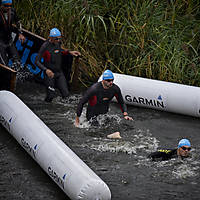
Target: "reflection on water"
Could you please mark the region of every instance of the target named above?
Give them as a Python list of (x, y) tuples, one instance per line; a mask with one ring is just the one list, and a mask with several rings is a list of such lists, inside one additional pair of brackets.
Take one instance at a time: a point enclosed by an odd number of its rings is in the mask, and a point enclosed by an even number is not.
[[(200, 142), (199, 132), (200, 126), (199, 119), (151, 110), (140, 108), (128, 107), (129, 115), (133, 117), (134, 121), (127, 121), (123, 119), (121, 112), (117, 104), (111, 104), (109, 115), (101, 115), (98, 119), (100, 125), (95, 127), (85, 120), (86, 109), (84, 108), (81, 118), (81, 124), (78, 129), (74, 126), (76, 107), (81, 97), (81, 94), (72, 94), (66, 102), (62, 102), (60, 97), (55, 98), (52, 103), (47, 103), (43, 101), (45, 97), (45, 88), (39, 84), (31, 83), (27, 83), (18, 87), (17, 94), (44, 122), (55, 134), (59, 137), (93, 170), (107, 183), (112, 193), (112, 200), (156, 199), (193, 199), (198, 199), (200, 191), (199, 186), (200, 182), (199, 165), (199, 158), (200, 150), (198, 146)], [(41, 200), (45, 199), (54, 200), (63, 200), (68, 198), (57, 186), (42, 170), (5, 130), (1, 126), (0, 131), (0, 199), (10, 200), (27, 199)], [(191, 157), (183, 160), (177, 159), (173, 159), (168, 161), (152, 162), (146, 158), (148, 154), (154, 151), (158, 148), (176, 148), (178, 141), (183, 137), (190, 138), (192, 145)], [(122, 139), (109, 139), (105, 136), (118, 130), (121, 134)]]

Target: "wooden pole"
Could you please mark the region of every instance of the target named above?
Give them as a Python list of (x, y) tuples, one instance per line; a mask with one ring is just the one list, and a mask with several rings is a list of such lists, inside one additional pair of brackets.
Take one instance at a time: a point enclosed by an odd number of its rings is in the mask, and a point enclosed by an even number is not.
[(2, 64), (0, 64), (0, 90), (8, 90), (14, 92), (16, 88), (16, 71)]

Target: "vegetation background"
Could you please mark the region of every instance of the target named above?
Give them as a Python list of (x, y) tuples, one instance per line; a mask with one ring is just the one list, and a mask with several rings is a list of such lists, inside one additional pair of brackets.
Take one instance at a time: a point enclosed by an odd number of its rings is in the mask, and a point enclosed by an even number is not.
[(200, 60), (199, 56), (200, 50), (200, 0), (102, 0), (22, 0), (15, 0), (14, 5), (21, 20), (24, 28), (41, 36), (47, 38), (51, 28), (56, 27), (63, 33), (63, 45), (69, 49), (75, 49), (81, 52), (79, 81), (85, 86), (89, 86), (98, 79), (98, 78), (105, 69), (110, 69), (114, 72), (160, 80), (180, 83), (197, 86), (200, 86)]

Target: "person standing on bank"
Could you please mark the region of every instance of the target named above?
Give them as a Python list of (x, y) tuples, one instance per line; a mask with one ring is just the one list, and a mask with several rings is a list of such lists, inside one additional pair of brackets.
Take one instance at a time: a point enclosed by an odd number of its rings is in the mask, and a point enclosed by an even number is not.
[(0, 12), (0, 63), (4, 65), (8, 66), (9, 60), (11, 57), (12, 61), (12, 66), (14, 70), (19, 70), (21, 65), (20, 66), (20, 61), (18, 53), (13, 43), (12, 34), (13, 28), (12, 24), (16, 24), (18, 37), (19, 39), (22, 43), (25, 41), (25, 37), (23, 36), (22, 31), (21, 25), (16, 13), (15, 9), (12, 6), (12, 0), (3, 0), (1, 1)]
[[(62, 40), (61, 32), (56, 28), (54, 28), (50, 30), (49, 38), (44, 42), (44, 43), (41, 47), (35, 61), (36, 64), (40, 69), (44, 71), (44, 82), (46, 86), (47, 91), (47, 95), (45, 99), (46, 102), (51, 102), (55, 96), (55, 88), (58, 88), (61, 94), (63, 99), (65, 99), (69, 96), (68, 83), (71, 71), (72, 61), (73, 56), (80, 56), (81, 54), (77, 51), (73, 51), (65, 50), (61, 48), (61, 38)], [(63, 68), (63, 61), (65, 59), (65, 65)], [(67, 75), (66, 73), (65, 75), (63, 70), (67, 70)], [(44, 59), (44, 63), (41, 62), (42, 58)], [(68, 69), (64, 69), (65, 66)]]
[(113, 83), (114, 79), (114, 75), (113, 74), (110, 70), (106, 70), (103, 74), (103, 80), (92, 85), (86, 92), (80, 101), (78, 105), (76, 114), (75, 125), (78, 126), (79, 124), (79, 117), (80, 117), (85, 103), (88, 102), (87, 110), (86, 115), (88, 121), (92, 118), (94, 121), (98, 115), (107, 113), (108, 111), (110, 102), (114, 96), (115, 96), (119, 104), (123, 114), (124, 119), (128, 120), (132, 120), (132, 118), (128, 116), (127, 109), (122, 96), (120, 88), (115, 84)]
[(190, 155), (191, 145), (190, 141), (187, 139), (181, 139), (178, 144), (178, 148), (174, 149), (162, 149), (152, 153), (147, 157), (149, 158), (153, 161), (161, 161), (168, 160), (174, 158), (180, 157), (181, 158), (185, 158), (189, 156)]

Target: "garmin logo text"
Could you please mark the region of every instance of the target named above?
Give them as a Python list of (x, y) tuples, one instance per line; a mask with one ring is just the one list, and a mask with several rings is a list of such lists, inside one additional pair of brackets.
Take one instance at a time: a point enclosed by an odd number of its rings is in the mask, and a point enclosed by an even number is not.
[[(25, 138), (22, 138), (21, 141), (22, 145), (26, 150), (27, 152), (31, 154), (35, 159), (36, 157), (35, 153), (36, 153), (34, 149), (30, 146), (28, 142), (23, 139)], [(38, 145), (34, 146), (37, 147), (37, 146)]]
[(2, 115), (0, 115), (0, 122), (9, 132), (10, 130), (10, 125)]
[(64, 182), (56, 173), (51, 167), (48, 167), (48, 173), (58, 184), (58, 185), (64, 189)]
[(125, 98), (126, 101), (131, 102), (138, 104), (140, 104), (153, 107), (161, 108), (165, 108), (164, 102), (159, 99), (161, 98), (157, 98), (160, 100), (154, 99), (149, 99), (141, 97), (131, 97), (130, 95), (126, 95)]

